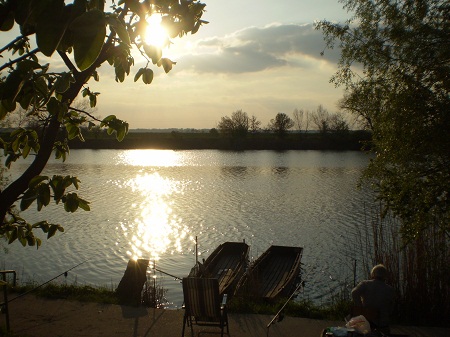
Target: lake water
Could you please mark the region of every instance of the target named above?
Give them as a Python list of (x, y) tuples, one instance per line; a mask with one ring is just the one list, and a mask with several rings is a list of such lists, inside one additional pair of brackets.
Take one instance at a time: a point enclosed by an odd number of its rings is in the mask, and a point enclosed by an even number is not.
[[(356, 233), (366, 225), (365, 207), (372, 199), (370, 193), (357, 189), (358, 178), (368, 162), (368, 155), (357, 152), (287, 151), (252, 151), (236, 152), (209, 150), (182, 151), (160, 150), (72, 150), (66, 163), (50, 160), (43, 175), (76, 175), (81, 181), (79, 195), (91, 202), (91, 212), (80, 210), (72, 214), (64, 212), (62, 206), (51, 205), (38, 214), (34, 205), (22, 215), (30, 221), (46, 219), (50, 222), (63, 224), (65, 231), (48, 240), (44, 239), (41, 248), (23, 247), (17, 243), (7, 246), (8, 252), (4, 255), (2, 267), (15, 269), (22, 281), (44, 282), (82, 262), (82, 264), (56, 280), (63, 282), (117, 287), (130, 258), (141, 257), (155, 260), (157, 269), (179, 277), (186, 276), (195, 262), (194, 241), (197, 236), (200, 256), (206, 258), (222, 241), (246, 241), (251, 247), (251, 258), (255, 259), (271, 245), (303, 246), (303, 275), (306, 285), (301, 297), (311, 299), (316, 302), (326, 301), (331, 293), (347, 282), (353, 283), (353, 259), (361, 258), (353, 241)], [(181, 306), (182, 292), (180, 281), (157, 271), (156, 276), (160, 286), (168, 290), (167, 297), (172, 307)], [(13, 163), (12, 178), (25, 168), (27, 163)]]

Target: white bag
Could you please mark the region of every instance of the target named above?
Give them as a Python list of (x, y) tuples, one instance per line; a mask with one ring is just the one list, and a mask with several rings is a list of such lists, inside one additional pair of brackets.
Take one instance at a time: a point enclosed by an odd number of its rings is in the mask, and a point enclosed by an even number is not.
[(370, 324), (368, 321), (363, 315), (358, 315), (360, 316), (353, 317), (346, 323), (346, 327), (355, 329), (355, 331), (361, 334), (365, 335), (371, 332)]

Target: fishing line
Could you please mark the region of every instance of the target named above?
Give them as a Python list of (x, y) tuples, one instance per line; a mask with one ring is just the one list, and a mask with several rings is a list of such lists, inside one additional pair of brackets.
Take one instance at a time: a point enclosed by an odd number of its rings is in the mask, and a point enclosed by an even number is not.
[(67, 277), (69, 271), (73, 270), (74, 269), (88, 261), (88, 259), (84, 261), (65, 271), (61, 273), (49, 280), (39, 285), (34, 288), (11, 299), (6, 302), (1, 304), (2, 305), (9, 303), (32, 292), (36, 290), (44, 285), (49, 283), (50, 282), (63, 275), (66, 277)]

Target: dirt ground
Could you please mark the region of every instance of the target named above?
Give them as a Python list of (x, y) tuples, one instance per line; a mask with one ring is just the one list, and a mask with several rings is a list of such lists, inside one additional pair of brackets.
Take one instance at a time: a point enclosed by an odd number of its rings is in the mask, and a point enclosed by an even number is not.
[[(112, 336), (135, 337), (162, 337), (181, 336), (183, 321), (183, 309), (173, 310), (140, 308), (115, 305), (104, 305), (96, 303), (86, 303), (64, 300), (52, 300), (37, 298), (31, 295), (24, 296), (15, 300), (13, 293), (9, 299), (9, 321), (11, 331), (22, 337), (89, 337)], [(262, 315), (229, 314), (229, 336), (234, 337), (319, 337), (323, 328), (331, 326), (342, 326), (345, 322), (327, 321), (302, 318), (287, 317), (273, 325), (268, 330), (267, 325), (271, 320), (272, 316)], [(450, 329), (439, 328), (402, 326), (392, 326), (392, 333), (407, 334), (412, 337), (445, 337), (450, 336)], [(194, 327), (194, 336), (220, 336), (220, 329), (212, 327)], [(6, 314), (0, 314), (0, 324), (6, 328)], [(190, 330), (187, 329), (185, 336), (190, 336)]]

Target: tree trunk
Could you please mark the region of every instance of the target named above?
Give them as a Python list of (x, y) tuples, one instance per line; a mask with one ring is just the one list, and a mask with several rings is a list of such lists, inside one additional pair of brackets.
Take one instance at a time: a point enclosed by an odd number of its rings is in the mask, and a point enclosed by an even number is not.
[(14, 181), (0, 193), (0, 218), (3, 222), (10, 207), (18, 200), (19, 196), (27, 190), (29, 183), (33, 178), (41, 173), (45, 166), (53, 150), (53, 148), (60, 126), (57, 116), (53, 116), (50, 121), (48, 128), (46, 129), (41, 143), (40, 150), (36, 155), (35, 159), (19, 178)]

